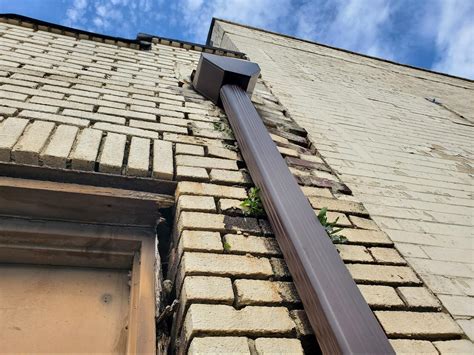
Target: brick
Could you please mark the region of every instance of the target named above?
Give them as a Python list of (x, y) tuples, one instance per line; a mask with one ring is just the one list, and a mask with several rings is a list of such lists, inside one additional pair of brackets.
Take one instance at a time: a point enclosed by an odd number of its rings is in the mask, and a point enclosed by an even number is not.
[(433, 343), (438, 350), (441, 355), (446, 354), (474, 354), (474, 346), (473, 342), (465, 339), (460, 340), (442, 341), (438, 341)]
[(411, 258), (407, 258), (407, 261), (416, 269), (418, 273), (423, 274), (428, 274), (444, 276), (472, 278), (472, 270), (464, 263), (460, 263), (454, 262), (425, 259)]
[(299, 158), (310, 162), (322, 164), (325, 164), (323, 160), (319, 157), (314, 155), (311, 155), (301, 154)]
[(284, 156), (293, 157), (298, 158), (299, 156), (299, 152), (293, 149), (279, 146), (277, 146), (278, 151)]
[(474, 278), (454, 278), (452, 280), (457, 287), (459, 289), (463, 292), (462, 293), (468, 296), (474, 296)]
[(472, 297), (461, 296), (453, 295), (437, 295), (441, 301), (443, 305), (453, 316), (474, 317), (474, 298)]
[(61, 113), (66, 116), (72, 116), (77, 117), (88, 120), (100, 122), (106, 122), (116, 124), (125, 125), (126, 120), (124, 118), (120, 117), (102, 114), (94, 112), (89, 112), (77, 110), (70, 109), (66, 109)]
[(71, 95), (77, 95), (86, 97), (97, 98), (99, 97), (99, 93), (94, 91), (90, 91), (89, 88), (81, 90), (80, 90), (69, 88), (60, 87), (51, 85), (45, 85), (41, 87), (41, 90), (56, 92)]
[(127, 175), (142, 176), (147, 176), (148, 174), (149, 161), (150, 149), (150, 140), (148, 139), (136, 137), (132, 137), (130, 146), (128, 159), (126, 173)]
[(97, 157), (100, 144), (102, 137), (102, 132), (94, 129), (86, 128), (81, 131), (78, 137), (76, 145), (72, 152), (70, 156), (72, 163), (72, 169), (79, 170), (85, 170), (89, 171), (94, 170), (95, 162)]
[[(329, 222), (333, 222), (337, 220), (337, 226), (348, 227), (352, 227), (351, 223), (345, 214), (337, 212), (327, 211), (326, 215), (328, 219)], [(320, 211), (321, 210), (315, 210), (316, 215), (318, 215)]]
[(223, 142), (221, 140), (209, 139), (198, 137), (183, 135), (176, 134), (174, 133), (164, 132), (163, 135), (163, 140), (178, 143), (190, 144), (204, 146), (204, 145), (208, 146), (212, 145), (223, 146)]
[(130, 120), (130, 125), (131, 127), (135, 127), (161, 132), (165, 132), (180, 133), (187, 134), (188, 132), (186, 127), (176, 126), (161, 123), (144, 121), (134, 120)]
[(134, 102), (138, 102), (143, 106), (155, 107), (155, 103), (152, 101), (156, 98), (153, 97), (149, 97), (151, 101), (145, 101), (140, 99), (144, 96), (134, 94), (133, 93), (131, 98), (112, 95), (108, 94), (104, 94), (102, 97), (103, 100), (105, 100), (113, 102), (126, 104), (130, 104)]
[(399, 252), (405, 257), (427, 258), (428, 258), (427, 254), (422, 250), (422, 248), (414, 244), (396, 243), (396, 247)]
[(243, 199), (247, 198), (247, 194), (244, 188), (237, 187), (223, 186), (219, 185), (202, 183), (192, 182), (180, 182), (177, 189), (176, 194), (178, 197), (182, 194), (201, 195), (205, 195), (219, 197), (232, 198), (239, 199)]
[(169, 142), (161, 140), (154, 140), (153, 149), (153, 177), (165, 180), (172, 180), (174, 171), (173, 158), (173, 151), (172, 144)]
[[(311, 170), (311, 175), (320, 179), (325, 179), (329, 181), (332, 181), (337, 182), (337, 180), (336, 176), (332, 175), (332, 174), (325, 171), (315, 170)], [(351, 205), (351, 208), (359, 209), (361, 210), (360, 211), (360, 212), (355, 211), (350, 211), (350, 212), (367, 214), (367, 212), (366, 211), (361, 209), (360, 208), (360, 204), (359, 206), (353, 205)]]
[(396, 249), (392, 248), (385, 248), (375, 247), (369, 249), (371, 254), (377, 262), (385, 264), (400, 265), (404, 265), (407, 263), (406, 262), (399, 254)]
[(423, 245), (422, 248), (424, 252), (428, 255), (430, 259), (444, 261), (452, 261), (469, 263), (473, 263), (474, 257), (474, 252), (470, 249), (461, 249), (451, 248), (432, 246), (427, 246)]
[(208, 149), (208, 156), (211, 157), (215, 157), (233, 160), (239, 160), (239, 158), (238, 154), (234, 151), (229, 149), (213, 146), (209, 146)]
[(440, 303), (433, 294), (430, 293), (427, 288), (423, 287), (399, 287), (398, 290), (399, 293), (405, 302), (409, 307), (418, 308), (423, 308), (440, 309)]
[(211, 303), (209, 302), (233, 305), (234, 297), (234, 292), (232, 286), (231, 278), (220, 277), (198, 276), (187, 276), (184, 280), (181, 292), (182, 306), (192, 303), (202, 302)]
[(448, 339), (462, 335), (462, 331), (456, 323), (449, 315), (443, 313), (419, 312), (389, 311), (376, 311), (375, 314), (385, 331), (389, 337), (409, 337), (415, 339)]
[(191, 120), (173, 117), (160, 116), (160, 122), (166, 124), (179, 126), (188, 127), (188, 125), (192, 122)]
[(56, 80), (53, 80), (45, 78), (31, 76), (23, 74), (16, 73), (11, 76), (12, 79), (14, 79), (26, 81), (32, 81), (38, 83), (42, 83), (66, 87), (70, 86), (70, 83)]
[(350, 221), (358, 228), (363, 229), (375, 230), (379, 230), (379, 228), (376, 223), (372, 220), (371, 219), (363, 218), (356, 216), (351, 216), (353, 215), (349, 216)]
[(99, 171), (101, 172), (115, 174), (120, 174), (122, 167), (126, 142), (126, 136), (124, 135), (113, 133), (108, 133), (105, 140), (99, 160)]
[(474, 341), (474, 319), (458, 319), (457, 322), (471, 341)]
[(4, 91), (6, 90), (1, 90), (0, 93), (0, 98), (5, 99), (13, 100), (24, 101), (28, 98), (28, 95), (23, 94), (14, 92)]
[(41, 155), (41, 159), (46, 166), (56, 167), (61, 168), (66, 168), (66, 162), (75, 141), (76, 136), (79, 130), (77, 127), (73, 126), (63, 125), (59, 125), (54, 133), (47, 146)]
[(184, 113), (180, 112), (173, 111), (169, 110), (165, 110), (160, 108), (159, 109), (155, 109), (154, 112), (156, 115), (163, 116), (167, 116), (179, 118), (183, 118), (185, 117)]
[(270, 136), (274, 142), (286, 144), (288, 144), (290, 143), (289, 140), (278, 135), (271, 133), (270, 132)]
[(399, 339), (389, 339), (390, 343), (394, 349), (397, 354), (424, 354), (439, 355), (432, 343), (428, 341), (419, 340)]
[(363, 285), (358, 285), (358, 287), (366, 301), (372, 309), (383, 309), (395, 307), (403, 307), (404, 303), (398, 295), (393, 287), (385, 286)]
[(275, 238), (270, 238), (251, 236), (247, 236), (235, 234), (228, 234), (224, 236), (224, 240), (229, 246), (229, 252), (234, 253), (262, 255), (267, 255), (276, 256), (281, 255), (281, 251)]
[(14, 85), (10, 85), (6, 84), (8, 85), (2, 85), (2, 89), (19, 93), (21, 93), (29, 95), (34, 95), (47, 97), (55, 99), (63, 99), (64, 95), (64, 94), (60, 93), (56, 93), (42, 90), (43, 89), (33, 89)]
[(298, 336), (301, 337), (311, 335), (315, 334), (314, 333), (308, 318), (304, 310), (291, 310), (290, 314), (295, 323)]
[(76, 110), (86, 111), (91, 112), (94, 106), (90, 104), (86, 104), (70, 101), (65, 100), (48, 98), (37, 96), (30, 98), (29, 102), (34, 103), (47, 105), (60, 107), (73, 109)]
[(103, 122), (98, 122), (93, 125), (93, 128), (109, 132), (119, 133), (123, 135), (127, 135), (148, 138), (158, 138), (158, 132), (149, 131), (137, 128), (126, 126), (117, 125)]
[(39, 165), (39, 154), (46, 143), (50, 135), (54, 128), (54, 123), (41, 121), (35, 121), (27, 127), (23, 135), (12, 149), (12, 158), (18, 163), (35, 165)]
[(356, 282), (364, 283), (393, 285), (420, 284), (421, 282), (411, 268), (404, 266), (374, 265), (368, 264), (347, 264), (346, 266)]
[(184, 326), (183, 334), (185, 339), (190, 339), (193, 335), (198, 334), (203, 335), (207, 334), (220, 335), (250, 335), (254, 336), (277, 335), (291, 335), (294, 331), (294, 324), (290, 318), (288, 310), (283, 307), (267, 307), (249, 306), (237, 311), (232, 306), (218, 305), (192, 304), (187, 313)]
[(204, 148), (201, 146), (185, 144), (177, 143), (176, 146), (176, 154), (182, 154), (191, 155), (204, 156)]
[(234, 283), (234, 287), (236, 291), (236, 305), (239, 307), (251, 305), (271, 305), (294, 304), (301, 302), (298, 295), (295, 287), (292, 282), (275, 282), (263, 280), (236, 280)]
[(219, 199), (218, 206), (219, 204), (219, 210), (222, 212), (231, 212), (237, 214), (242, 214), (241, 206), (242, 200), (232, 199)]
[(368, 213), (361, 203), (350, 201), (340, 200), (321, 197), (309, 197), (309, 200), (313, 208), (317, 209), (321, 209), (325, 207), (329, 210), (332, 211), (350, 213), (368, 215)]
[(224, 215), (185, 211), (180, 214), (178, 222), (178, 229), (181, 230), (185, 229), (196, 230), (207, 230), (224, 232), (229, 231), (240, 231), (259, 234), (260, 230), (256, 219), (254, 218), (233, 217)]
[(351, 229), (345, 229), (341, 233), (347, 238), (349, 242), (354, 243), (366, 245), (385, 245), (389, 246), (393, 244), (389, 238), (384, 232), (380, 231), (367, 230)]
[[(464, 295), (465, 293), (460, 283), (455, 281), (452, 277), (446, 277), (438, 275), (426, 274), (420, 274), (420, 276), (423, 280), (426, 285), (430, 290), (436, 294), (442, 293), (446, 294), (455, 295)], [(458, 280), (465, 284), (465, 281), (473, 279), (460, 278)]]
[(11, 117), (2, 122), (0, 126), (0, 161), (10, 161), (10, 153), (12, 148), (20, 137), (28, 123), (28, 120), (17, 118)]
[(72, 117), (61, 115), (49, 113), (32, 111), (28, 110), (24, 110), (19, 113), (19, 117), (23, 117), (29, 119), (37, 119), (65, 124), (73, 125), (81, 127), (86, 127), (90, 124), (88, 120), (75, 117)]
[(248, 174), (244, 173), (240, 171), (232, 171), (226, 170), (212, 169), (210, 173), (210, 178), (212, 182), (220, 183), (243, 184), (247, 185), (251, 184), (251, 180)]
[(100, 107), (99, 108), (98, 112), (101, 113), (112, 115), (138, 119), (156, 122), (156, 115), (152, 114), (134, 111), (118, 109), (116, 109), (108, 107), (102, 107), (104, 106)]
[(204, 115), (199, 115), (191, 113), (188, 114), (189, 119), (196, 121), (209, 122), (221, 122), (221, 120), (219, 117)]
[(255, 348), (258, 355), (273, 354), (291, 354), (295, 355), (299, 354), (303, 355), (304, 353), (300, 340), (296, 339), (284, 338), (257, 338), (255, 341)]
[(178, 247), (180, 255), (184, 251), (195, 251), (210, 252), (223, 253), (223, 246), (220, 234), (218, 232), (200, 231), (194, 231), (186, 230), (181, 233)]
[(274, 273), (276, 279), (285, 279), (291, 277), (291, 275), (284, 259), (272, 257), (270, 260)]
[(308, 178), (311, 176), (310, 172), (309, 172), (306, 170), (292, 167), (288, 167), (289, 170), (295, 177)]
[(182, 155), (176, 155), (176, 165), (186, 166), (221, 169), (230, 170), (238, 170), (238, 167), (235, 161), (231, 160), (214, 158), (203, 157)]
[(162, 92), (160, 92), (159, 95), (159, 97), (166, 98), (173, 100), (185, 101), (184, 96), (174, 93), (173, 94), (169, 94)]
[(331, 189), (306, 186), (300, 186), (301, 189), (305, 196), (310, 197), (325, 197), (330, 198), (334, 196), (332, 194), (330, 190)]
[(205, 168), (200, 168), (183, 166), (179, 166), (177, 167), (176, 168), (176, 179), (179, 181), (185, 180), (196, 181), (205, 181), (209, 180), (209, 176)]
[[(120, 109), (124, 109), (126, 108), (126, 104), (117, 102), (113, 102), (101, 99), (89, 98), (80, 96), (72, 95), (67, 98), (68, 102), (69, 101), (77, 102), (85, 104), (89, 104), (95, 106), (104, 106), (116, 108)], [(104, 115), (107, 116), (109, 115)]]
[(0, 115), (5, 116), (11, 116), (15, 115), (18, 111), (18, 109), (13, 107), (7, 107), (1, 106), (0, 109)]
[(181, 263), (181, 273), (184, 275), (210, 275), (219, 276), (242, 277), (267, 278), (273, 275), (272, 268), (268, 259), (249, 256), (224, 254), (198, 253), (197, 252), (191, 253), (184, 253)]
[(373, 262), (373, 258), (365, 247), (356, 245), (338, 244), (336, 247), (341, 257), (344, 261), (353, 262)]
[(188, 350), (188, 355), (218, 354), (235, 354), (250, 355), (251, 353), (249, 347), (247, 338), (243, 337), (195, 337), (192, 341)]
[(211, 212), (215, 212), (216, 206), (213, 198), (209, 196), (199, 196), (187, 195), (183, 195), (178, 198), (177, 207), (177, 216), (182, 211), (187, 211), (192, 210), (190, 211)]

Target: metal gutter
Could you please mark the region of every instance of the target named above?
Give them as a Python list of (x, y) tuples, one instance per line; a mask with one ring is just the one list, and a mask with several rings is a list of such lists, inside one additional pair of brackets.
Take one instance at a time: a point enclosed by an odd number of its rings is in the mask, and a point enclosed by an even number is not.
[[(253, 81), (260, 73), (256, 64), (235, 59), (215, 58), (211, 55), (202, 55), (195, 76), (194, 85), (197, 90), (216, 103), (221, 101), (227, 115), (247, 167), (256, 186), (260, 188), (260, 194), (264, 207), (285, 259), (321, 349), (326, 354), (395, 354), (383, 330), (359, 290), (324, 229), (319, 222), (308, 200), (304, 195), (271, 138), (250, 99)], [(214, 93), (219, 89), (218, 98)]]

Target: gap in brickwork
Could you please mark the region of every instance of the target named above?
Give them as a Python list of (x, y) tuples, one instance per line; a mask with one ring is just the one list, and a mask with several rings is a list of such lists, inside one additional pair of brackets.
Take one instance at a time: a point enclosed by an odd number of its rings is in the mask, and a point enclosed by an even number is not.
[(168, 273), (169, 261), (172, 239), (172, 228), (174, 216), (173, 213), (173, 208), (168, 208), (164, 209), (160, 209), (160, 215), (161, 217), (157, 226), (158, 253), (157, 258), (160, 263), (159, 272), (156, 276), (156, 281), (157, 285), (155, 285), (157, 301), (159, 305), (156, 313), (157, 325), (156, 323), (157, 354), (164, 354), (168, 353), (169, 344), (172, 340), (173, 313), (177, 305), (176, 295), (173, 289), (171, 281), (164, 278)]

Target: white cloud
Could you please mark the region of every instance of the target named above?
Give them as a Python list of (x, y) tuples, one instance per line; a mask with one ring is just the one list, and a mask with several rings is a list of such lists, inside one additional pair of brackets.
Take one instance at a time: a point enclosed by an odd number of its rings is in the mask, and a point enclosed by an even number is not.
[(72, 6), (66, 10), (66, 16), (65, 25), (68, 26), (74, 26), (74, 24), (81, 23), (85, 22), (84, 17), (88, 3), (87, 0), (74, 0)]
[(205, 41), (212, 17), (216, 17), (238, 22), (253, 26), (269, 29), (276, 29), (279, 24), (285, 23), (288, 13), (291, 12), (291, 0), (281, 0), (277, 1), (271, 0), (209, 0), (205, 1), (199, 0), (184, 0), (177, 3), (175, 8), (180, 17), (180, 23), (185, 29), (188, 35), (190, 35), (194, 41), (201, 42)]
[(437, 59), (433, 65), (433, 70), (444, 72), (468, 78), (474, 78), (474, 2), (467, 0), (453, 0), (451, 1), (440, 1), (432, 4), (438, 8), (436, 18), (437, 26), (433, 28), (434, 32), (437, 51)]
[(296, 35), (300, 37), (374, 56), (388, 58), (393, 58), (393, 53), (385, 39), (384, 28), (390, 25), (394, 9), (393, 3), (389, 0), (339, 0), (335, 1), (323, 0), (317, 3), (309, 1), (301, 6), (296, 13)]

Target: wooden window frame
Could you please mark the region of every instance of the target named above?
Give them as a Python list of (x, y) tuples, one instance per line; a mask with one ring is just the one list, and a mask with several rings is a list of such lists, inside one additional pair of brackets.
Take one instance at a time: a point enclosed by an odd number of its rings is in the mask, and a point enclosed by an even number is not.
[(156, 334), (155, 317), (157, 306), (156, 290), (159, 289), (158, 278), (160, 265), (157, 244), (156, 226), (159, 216), (158, 207), (169, 207), (173, 200), (172, 196), (145, 192), (85, 185), (0, 177), (0, 263), (23, 263), (41, 265), (57, 265), (131, 270), (129, 320), (126, 353), (156, 353)]

